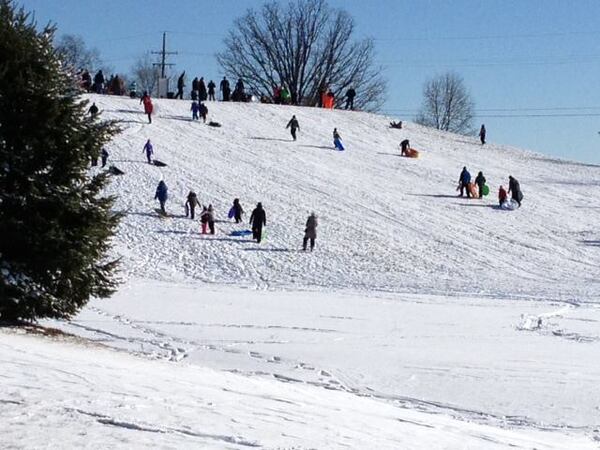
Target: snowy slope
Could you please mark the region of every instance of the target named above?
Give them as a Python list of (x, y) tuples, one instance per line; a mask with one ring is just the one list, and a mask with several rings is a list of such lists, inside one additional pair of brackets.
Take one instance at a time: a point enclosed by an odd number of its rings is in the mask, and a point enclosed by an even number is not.
[[(124, 270), (133, 276), (166, 280), (192, 280), (264, 288), (285, 287), (343, 289), (541, 298), (595, 302), (600, 291), (597, 279), (600, 256), (596, 227), (599, 217), (600, 167), (551, 159), (535, 154), (495, 145), (480, 146), (475, 139), (438, 132), (407, 123), (405, 130), (390, 129), (385, 117), (365, 113), (265, 105), (209, 103), (209, 119), (223, 123), (220, 129), (189, 121), (188, 101), (157, 100), (158, 114), (149, 126), (136, 100), (104, 96), (93, 97), (106, 118), (123, 120), (124, 132), (109, 148), (113, 162), (127, 174), (115, 180), (110, 191), (120, 195), (118, 207), (128, 213), (119, 234), (119, 250), (126, 258)], [(170, 189), (169, 210), (181, 216), (187, 190), (194, 188), (203, 204), (213, 203), (219, 219), (217, 236), (208, 239), (198, 236), (199, 225), (183, 218), (157, 222), (154, 212), (153, 192), (160, 177), (164, 177)], [(262, 202), (268, 214), (267, 242), (260, 246), (227, 235), (239, 227), (227, 222), (227, 212), (234, 197), (239, 197), (248, 214), (258, 200)], [(457, 198), (455, 190), (458, 174), (465, 164), (474, 175), (483, 169), (493, 194), (483, 201)], [(499, 184), (506, 185), (509, 173), (519, 179), (525, 196), (523, 208), (515, 213), (493, 209)], [(313, 210), (320, 216), (318, 255), (309, 256), (298, 253), (307, 214)], [(147, 165), (141, 149), (148, 137), (153, 141), (157, 158), (170, 164), (162, 169)], [(406, 137), (423, 155), (417, 160), (398, 157), (397, 144)], [(285, 125), (293, 113), (301, 124), (298, 142), (292, 142)], [(337, 126), (348, 150), (344, 152), (332, 151), (331, 132)]]
[(293, 449), (325, 448), (398, 449), (422, 448), (433, 449), (461, 448), (466, 449), (595, 449), (591, 441), (550, 432), (530, 431), (526, 433), (461, 422), (444, 416), (433, 416), (416, 411), (402, 410), (378, 401), (341, 392), (250, 378), (232, 374), (225, 374), (197, 367), (147, 361), (93, 346), (67, 342), (58, 343), (35, 337), (0, 333), (0, 356), (3, 368), (0, 398), (0, 420), (3, 425), (0, 441), (3, 448), (163, 448), (242, 449), (246, 448)]
[[(124, 131), (108, 147), (111, 162), (127, 173), (113, 180), (107, 192), (118, 195), (117, 209), (127, 212), (115, 240), (115, 253), (122, 257), (123, 286), (111, 300), (95, 300), (71, 322), (49, 322), (54, 326), (134, 355), (119, 354), (80, 344), (52, 344), (32, 338), (0, 334), (0, 357), (11, 371), (0, 379), (0, 419), (11, 421), (10, 446), (40, 447), (40, 434), (31, 433), (23, 417), (34, 417), (36, 427), (68, 430), (55, 438), (68, 447), (93, 446), (239, 448), (255, 445), (273, 448), (590, 448), (600, 440), (600, 334), (598, 204), (600, 167), (558, 160), (508, 147), (478, 144), (475, 139), (432, 131), (407, 122), (405, 130), (388, 129), (389, 118), (365, 113), (265, 105), (209, 103), (209, 119), (223, 123), (221, 129), (191, 122), (188, 101), (156, 100), (154, 123), (148, 126), (138, 101), (118, 97), (89, 96), (101, 109), (103, 118), (120, 120)], [(267, 238), (261, 245), (229, 233), (248, 227), (227, 221), (227, 212), (234, 197), (239, 197), (248, 215), (258, 200), (267, 210)], [(213, 203), (218, 219), (216, 236), (200, 236), (198, 223), (182, 216), (187, 190), (194, 188), (203, 204)], [(465, 164), (474, 176), (483, 169), (493, 194), (483, 201), (456, 198), (456, 178)], [(494, 209), (496, 188), (511, 174), (520, 180), (525, 197), (521, 210), (510, 212)], [(306, 217), (313, 209), (320, 218), (316, 253), (299, 252)], [(171, 219), (158, 219), (154, 191), (161, 177), (169, 184)], [(399, 158), (397, 144), (406, 137), (423, 153), (419, 160)], [(147, 165), (141, 148), (149, 137), (164, 168)], [(298, 142), (292, 142), (285, 124), (294, 113), (301, 125)], [(330, 136), (337, 126), (348, 151), (334, 152)]]

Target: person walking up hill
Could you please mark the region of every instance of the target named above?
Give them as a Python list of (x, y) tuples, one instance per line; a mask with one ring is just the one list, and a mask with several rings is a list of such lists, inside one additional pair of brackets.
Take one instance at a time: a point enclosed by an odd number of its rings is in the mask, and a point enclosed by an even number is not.
[(486, 182), (486, 179), (481, 171), (480, 171), (475, 179), (475, 184), (477, 185), (478, 189), (478, 197), (481, 199), (483, 196), (483, 192), (484, 186)]
[(291, 134), (293, 138), (294, 141), (296, 141), (296, 130), (300, 129), (298, 121), (295, 115), (294, 114), (286, 126), (286, 128), (290, 128)]
[(313, 211), (308, 218), (306, 224), (305, 230), (305, 234), (303, 240), (303, 250), (306, 251), (308, 243), (310, 239), (310, 250), (313, 251), (315, 245), (316, 235), (316, 229), (318, 225), (318, 222), (316, 214)]
[(522, 192), (520, 188), (520, 184), (514, 177), (510, 176), (509, 177), (509, 188), (508, 193), (512, 195), (512, 200), (513, 200), (517, 203), (519, 207), (521, 207), (521, 203), (523, 198), (523, 196)]
[(470, 198), (471, 194), (469, 190), (469, 186), (468, 186), (471, 181), (471, 176), (466, 167), (463, 167), (463, 168), (459, 177), (459, 183), (460, 195), (462, 198), (465, 188), (467, 193), (467, 197)]
[(263, 226), (266, 226), (266, 213), (263, 208), (262, 203), (259, 202), (256, 207), (253, 211), (250, 217), (250, 223), (252, 227), (253, 238), (259, 243), (261, 242), (262, 238), (262, 232)]

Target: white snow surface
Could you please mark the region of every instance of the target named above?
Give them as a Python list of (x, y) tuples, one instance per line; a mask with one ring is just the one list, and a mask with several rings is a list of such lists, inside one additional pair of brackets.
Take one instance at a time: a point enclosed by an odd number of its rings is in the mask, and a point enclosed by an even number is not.
[(388, 449), (415, 448), (415, 441), (427, 449), (470, 448), (564, 449), (574, 445), (582, 449), (595, 448), (590, 441), (549, 432), (537, 431), (525, 433), (463, 422), (443, 416), (396, 408), (386, 403), (337, 391), (228, 374), (198, 367), (145, 360), (103, 349), (69, 342), (51, 342), (35, 337), (0, 332), (0, 356), (3, 368), (0, 398), (0, 419), (2, 423), (1, 448), (171, 448), (234, 449), (261, 448), (269, 449), (350, 448)]
[[(600, 441), (600, 292), (599, 285), (600, 241), (596, 227), (600, 214), (600, 167), (555, 159), (506, 146), (480, 145), (476, 139), (436, 131), (405, 122), (405, 130), (389, 129), (390, 118), (366, 113), (254, 104), (208, 103), (209, 119), (223, 124), (217, 129), (191, 120), (188, 101), (154, 100), (157, 112), (149, 126), (138, 101), (119, 97), (89, 96), (102, 110), (102, 118), (120, 120), (124, 131), (108, 147), (110, 160), (126, 174), (113, 179), (107, 193), (118, 195), (116, 209), (126, 213), (114, 242), (116, 255), (121, 256), (123, 285), (111, 300), (93, 300), (73, 321), (45, 323), (86, 339), (61, 342), (7, 333), (0, 334), (0, 357), (9, 371), (0, 377), (0, 420), (11, 425), (3, 443), (13, 447), (35, 448), (60, 442), (67, 447), (104, 447), (324, 449), (337, 448), (378, 449), (597, 448)], [(216, 236), (199, 235), (200, 222), (185, 218), (183, 204), (190, 188), (197, 192), (200, 202), (215, 206), (218, 221)], [(484, 200), (456, 197), (458, 172), (466, 165), (474, 176), (482, 169), (492, 190)], [(266, 239), (260, 244), (229, 234), (246, 228), (251, 209), (260, 201), (267, 211)], [(498, 185), (507, 186), (509, 173), (519, 180), (524, 194), (523, 207), (510, 212), (495, 207)], [(319, 215), (318, 239), (314, 253), (300, 251), (306, 217), (313, 210)], [(168, 219), (158, 218), (154, 192), (160, 178), (169, 185)], [(226, 216), (236, 196), (246, 209), (245, 224), (235, 225)], [(397, 146), (405, 137), (422, 153), (419, 159), (400, 158)], [(163, 169), (146, 163), (142, 147), (150, 137), (157, 158), (169, 165)], [(285, 125), (294, 113), (302, 126), (294, 143)], [(47, 440), (46, 433), (33, 433), (25, 418), (34, 418), (37, 428), (62, 430)], [(333, 150), (332, 130), (337, 126), (347, 151)]]

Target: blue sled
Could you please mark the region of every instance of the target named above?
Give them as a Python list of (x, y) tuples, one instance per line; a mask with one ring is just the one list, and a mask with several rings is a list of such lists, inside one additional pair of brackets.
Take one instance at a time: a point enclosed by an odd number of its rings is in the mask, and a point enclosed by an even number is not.
[(334, 141), (334, 145), (336, 149), (340, 151), (344, 151), (345, 149), (340, 139), (335, 139)]

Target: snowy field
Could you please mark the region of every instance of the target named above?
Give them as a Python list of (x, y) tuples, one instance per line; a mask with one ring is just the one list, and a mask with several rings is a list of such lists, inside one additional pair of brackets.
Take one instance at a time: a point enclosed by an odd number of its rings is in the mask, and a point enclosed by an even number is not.
[[(126, 173), (112, 182), (108, 192), (119, 195), (116, 208), (126, 213), (115, 242), (115, 253), (123, 257), (121, 290), (110, 300), (94, 300), (73, 321), (45, 323), (87, 339), (62, 342), (8, 333), (0, 334), (0, 358), (9, 370), (0, 379), (0, 417), (12, 430), (3, 438), (8, 446), (39, 447), (46, 436), (29, 435), (24, 417), (34, 417), (40, 429), (61, 428), (67, 447), (258, 448), (302, 449), (315, 448), (469, 448), (600, 448), (600, 236), (599, 167), (558, 160), (504, 146), (479, 146), (478, 140), (429, 130), (407, 122), (403, 130), (388, 129), (390, 118), (363, 113), (249, 104), (209, 103), (209, 118), (224, 125), (217, 129), (190, 120), (188, 101), (158, 100), (153, 125), (148, 125), (137, 100), (94, 96), (104, 118), (121, 120), (124, 131), (108, 148), (111, 162)], [(267, 211), (267, 239), (260, 244), (230, 234), (248, 226), (231, 224), (226, 213), (237, 196), (248, 214), (259, 200)], [(213, 203), (218, 219), (216, 236), (200, 236), (198, 222), (185, 218), (183, 206), (188, 190), (194, 189), (203, 204)], [(456, 197), (456, 179), (465, 164), (474, 176), (482, 169), (493, 192), (484, 200)], [(498, 185), (506, 185), (509, 173), (519, 180), (525, 196), (522, 209), (510, 212), (495, 208)], [(305, 219), (312, 210), (319, 215), (317, 247), (313, 254), (300, 251)], [(153, 191), (162, 177), (169, 187), (171, 219), (158, 219)], [(147, 165), (141, 148), (150, 137), (158, 159), (169, 164), (163, 168)], [(419, 159), (399, 158), (397, 144), (406, 137), (422, 153)], [(298, 141), (293, 143), (285, 124), (294, 113), (301, 125)], [(334, 152), (331, 135), (336, 126), (348, 151)]]

